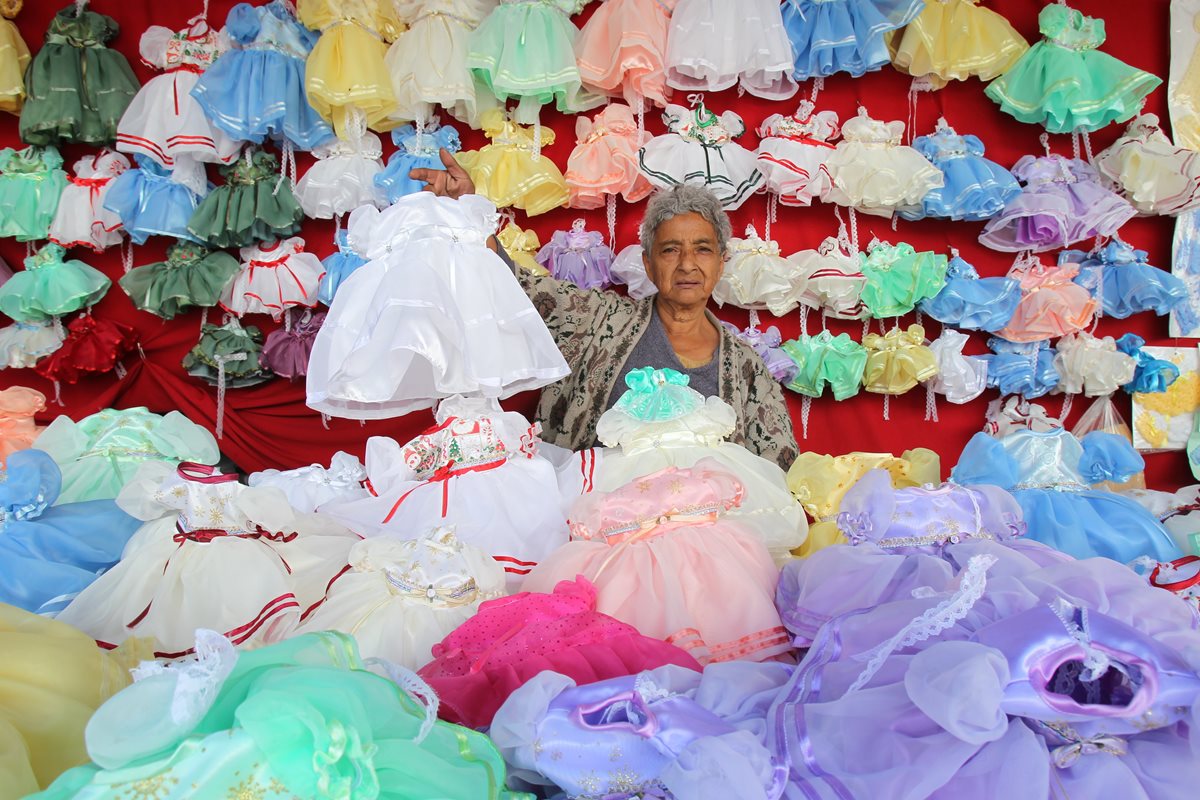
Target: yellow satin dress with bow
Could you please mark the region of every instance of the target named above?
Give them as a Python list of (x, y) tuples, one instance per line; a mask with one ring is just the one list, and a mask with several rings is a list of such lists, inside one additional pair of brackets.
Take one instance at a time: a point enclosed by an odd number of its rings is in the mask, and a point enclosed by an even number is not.
[(315, 110), (332, 123), (339, 138), (347, 139), (355, 118), (360, 112), (369, 128), (385, 132), (400, 123), (397, 119), (389, 119), (397, 107), (391, 76), (385, 63), (388, 46), (404, 29), (390, 0), (298, 0), (298, 19), (308, 28), (322, 33), (306, 61), (305, 80), (308, 100)]
[(938, 372), (937, 360), (933, 352), (925, 343), (925, 332), (923, 326), (914, 324), (905, 329), (897, 327), (883, 335), (869, 334), (864, 337), (863, 345), (868, 354), (864, 374), (863, 387), (865, 391), (888, 395), (902, 394), (912, 389), (919, 383), (936, 376)]
[(457, 160), (469, 173), (477, 192), (499, 207), (513, 207), (522, 209), (530, 216), (541, 214), (566, 204), (568, 197), (568, 188), (560, 169), (539, 150), (554, 143), (555, 135), (553, 129), (537, 126), (522, 126), (508, 119), (502, 109), (486, 113), (482, 120), (483, 132), (492, 142), (477, 151), (466, 151), (458, 154)]
[(549, 271), (536, 261), (536, 255), (542, 246), (536, 230), (524, 230), (515, 223), (511, 223), (497, 234), (497, 239), (508, 255), (518, 267), (532, 274), (539, 276), (549, 276)]
[(25, 99), (24, 74), (31, 58), (29, 50), (12, 19), (20, 11), (21, 3), (7, 0), (0, 2), (0, 79), (0, 110), (13, 114), (19, 114)]

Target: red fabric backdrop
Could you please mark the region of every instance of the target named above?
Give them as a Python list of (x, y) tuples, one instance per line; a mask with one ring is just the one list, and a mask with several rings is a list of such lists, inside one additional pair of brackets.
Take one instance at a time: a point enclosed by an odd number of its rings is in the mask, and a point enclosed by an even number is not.
[[(101, 375), (62, 388), (62, 407), (51, 404), (45, 420), (63, 412), (77, 419), (104, 407), (146, 406), (157, 413), (177, 409), (210, 428), (215, 427), (216, 389), (183, 373), (179, 361), (199, 336), (200, 315), (197, 311), (166, 322), (135, 309), (114, 281), (123, 273), (118, 249), (96, 256), (79, 250), (74, 255), (107, 273), (115, 283), (94, 313), (135, 326), (144, 354), (126, 356), (127, 376)], [(323, 427), (320, 416), (305, 407), (303, 385), (278, 379), (261, 386), (229, 391), (221, 449), (245, 471), (326, 462), (338, 448), (361, 455), (366, 436), (387, 435), (404, 440), (430, 423), (428, 412), (366, 425), (338, 419)], [(891, 400), (890, 420), (883, 419), (883, 397), (864, 394), (842, 403), (823, 398), (813, 403), (808, 436), (800, 448), (829, 453), (860, 450), (897, 452), (922, 445), (940, 452), (946, 472), (969, 437), (981, 427), (986, 404), (995, 392), (962, 407), (939, 402), (940, 422), (925, 422), (925, 393), (921, 389)], [(973, 79), (918, 98), (916, 134), (930, 132), (940, 114), (961, 132), (980, 135), (991, 158), (1009, 167), (1025, 153), (1041, 153), (1040, 127), (1021, 124), (1002, 114), (983, 93), (983, 84)], [(1075, 0), (1074, 7), (1106, 20), (1110, 36), (1104, 51), (1166, 79), (1169, 48), (1169, 2), (1161, 0), (1130, 4), (1121, 0)], [(859, 215), (859, 240), (864, 247), (872, 236), (945, 252), (952, 245), (985, 276), (1004, 273), (1013, 257), (989, 251), (976, 242), (981, 223), (900, 222), (895, 233), (887, 220)], [(839, 75), (828, 80), (817, 107), (834, 109), (844, 121), (862, 104), (877, 119), (907, 119), (909, 78), (888, 67), (859, 79)], [(118, 20), (122, 32), (113, 45), (125, 54), (143, 82), (156, 74), (138, 59), (138, 38), (151, 23), (178, 28), (202, 8), (201, 0), (164, 3), (159, 0), (96, 0), (91, 7)], [(806, 209), (781, 208), (771, 232), (786, 253), (815, 246), (837, 229), (830, 206)], [(1167, 218), (1135, 219), (1122, 230), (1122, 237), (1150, 253), (1152, 264), (1169, 267), (1173, 222)], [(767, 114), (793, 109), (796, 101), (775, 104), (729, 91), (707, 96), (707, 106), (718, 113), (731, 107), (744, 117), (750, 130), (740, 143), (755, 148), (753, 129)], [(1143, 314), (1126, 321), (1104, 320), (1096, 333), (1118, 335), (1130, 329), (1155, 344), (1195, 344), (1167, 339), (1167, 320)], [(1149, 485), (1166, 489), (1191, 482), (1182, 453), (1147, 456)], [(16, 23), (35, 53), (51, 17), (62, 5), (52, 0), (28, 0)], [(543, 241), (581, 216), (596, 230), (606, 231), (605, 211), (583, 212), (563, 209), (520, 223), (536, 230)], [(994, 0), (987, 5), (1006, 16), (1031, 43), (1038, 39), (1037, 16), (1042, 0)], [(558, 141), (546, 153), (562, 168), (574, 145), (574, 120), (548, 111), (542, 121), (556, 131)], [(302, 232), (309, 250), (323, 257), (333, 252), (333, 223), (307, 220)], [(752, 221), (763, 234), (767, 203), (765, 195), (754, 197), (732, 215), (736, 234)], [(643, 207), (618, 206), (618, 243), (633, 244)], [(53, 397), (53, 388), (30, 370), (0, 371), (0, 385), (30, 385)], [(160, 237), (134, 250), (134, 265), (161, 260), (168, 242)], [(0, 254), (16, 269), (25, 255), (24, 244), (0, 239)], [(0, 119), (0, 146), (20, 146), (16, 118)], [(764, 324), (776, 322), (787, 339), (799, 334), (799, 316), (795, 314), (777, 321), (764, 314)], [(221, 25), (234, 0), (212, 0), (208, 14), (214, 25)], [(1147, 109), (1166, 121), (1165, 84), (1150, 97)], [(1113, 125), (1091, 137), (1097, 151), (1115, 140), (1122, 126)], [(531, 415), (536, 397), (527, 393), (508, 402), (511, 407)], [(465, 149), (484, 144), (482, 135), (459, 126)], [(1070, 136), (1052, 136), (1050, 145), (1057, 153), (1070, 154)], [(726, 307), (718, 316), (745, 326), (747, 313)], [(847, 330), (858, 340), (861, 324), (830, 323), (835, 331)], [(799, 437), (800, 396), (788, 393)], [(664, 130), (657, 113), (649, 113), (646, 126), (655, 134)], [(70, 145), (63, 150), (68, 166), (86, 149)], [(268, 331), (275, 325), (265, 316), (246, 320)], [(984, 337), (975, 334), (970, 352), (984, 351)], [(1045, 400), (1052, 414), (1060, 411), (1061, 396)], [(1082, 399), (1073, 406), (1072, 422), (1089, 404)], [(1129, 403), (1124, 393), (1117, 395), (1120, 408), (1128, 417)], [(589, 7), (575, 20), (580, 26), (592, 12)], [(301, 153), (300, 174), (312, 161)]]

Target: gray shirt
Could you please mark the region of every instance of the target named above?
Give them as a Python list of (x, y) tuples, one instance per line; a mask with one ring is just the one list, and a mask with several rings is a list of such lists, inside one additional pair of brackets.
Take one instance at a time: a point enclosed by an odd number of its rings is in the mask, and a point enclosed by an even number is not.
[(669, 368), (690, 376), (689, 386), (704, 396), (719, 396), (718, 360), (715, 351), (712, 359), (705, 365), (692, 369), (685, 368), (672, 347), (656, 306), (652, 312), (644, 333), (637, 342), (618, 375), (608, 402), (610, 409), (626, 390), (625, 376), (633, 370), (648, 366), (658, 369)]

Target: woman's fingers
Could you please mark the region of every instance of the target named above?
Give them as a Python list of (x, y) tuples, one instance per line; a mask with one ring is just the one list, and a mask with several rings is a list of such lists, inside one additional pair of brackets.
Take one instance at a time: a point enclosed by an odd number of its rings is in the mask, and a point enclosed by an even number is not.
[(440, 196), (447, 196), (455, 199), (474, 192), (475, 187), (469, 175), (448, 150), (442, 147), (439, 151), (439, 156), (445, 168), (444, 170), (424, 168), (411, 169), (408, 176), (413, 180), (426, 182), (425, 190)]

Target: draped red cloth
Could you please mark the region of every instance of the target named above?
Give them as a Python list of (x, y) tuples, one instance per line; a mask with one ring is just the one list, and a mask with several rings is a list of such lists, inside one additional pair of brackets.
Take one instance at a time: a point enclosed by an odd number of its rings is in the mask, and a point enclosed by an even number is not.
[[(77, 419), (105, 407), (146, 406), (157, 413), (178, 409), (197, 422), (215, 429), (216, 388), (183, 373), (179, 361), (200, 335), (200, 312), (193, 311), (168, 322), (136, 310), (114, 281), (123, 273), (119, 248), (97, 255), (80, 250), (72, 254), (110, 275), (115, 285), (95, 309), (96, 315), (135, 327), (140, 347), (124, 358), (127, 374), (121, 380), (112, 372), (62, 386), (62, 407), (52, 403), (40, 423), (62, 412)], [(323, 426), (321, 416), (305, 407), (303, 384), (278, 378), (260, 386), (228, 391), (221, 449), (244, 471), (326, 462), (338, 449), (361, 455), (367, 436), (384, 435), (406, 440), (431, 424), (428, 412), (368, 424), (336, 419)], [(824, 398), (813, 402), (808, 438), (800, 441), (801, 449), (835, 454), (855, 450), (896, 452), (923, 445), (940, 453), (946, 474), (969, 437), (982, 427), (986, 405), (996, 392), (961, 407), (939, 401), (939, 422), (925, 422), (925, 393), (921, 388), (890, 401), (889, 421), (883, 419), (883, 397), (864, 393), (843, 403)], [(1025, 153), (1042, 154), (1041, 127), (1018, 123), (1000, 112), (976, 79), (918, 96), (915, 135), (930, 132), (941, 115), (961, 132), (981, 136), (990, 158), (1009, 167)], [(1165, 2), (1130, 4), (1121, 0), (1072, 0), (1075, 9), (1106, 19), (1109, 39), (1102, 50), (1165, 79), (1146, 106), (1167, 124), (1166, 86), (1169, 52), (1169, 4)], [(975, 241), (982, 223), (900, 222), (896, 232), (885, 219), (858, 215), (859, 241), (864, 248), (873, 237), (944, 252), (952, 245), (985, 276), (1005, 273), (1013, 257), (987, 250)], [(875, 118), (906, 120), (909, 112), (909, 77), (888, 67), (857, 80), (844, 75), (829, 78), (816, 104), (849, 119), (861, 102)], [(165, 4), (156, 0), (96, 1), (93, 9), (116, 18), (122, 30), (115, 43), (143, 82), (157, 73), (138, 58), (138, 38), (150, 24), (179, 28), (202, 9), (202, 0)], [(786, 253), (817, 246), (837, 225), (832, 207), (818, 205), (808, 209), (781, 208), (770, 232)], [(755, 148), (754, 127), (771, 112), (791, 111), (812, 86), (805, 83), (796, 99), (774, 104), (732, 90), (706, 97), (707, 106), (718, 113), (731, 108), (743, 116), (749, 130), (740, 143)], [(1122, 238), (1149, 252), (1152, 265), (1170, 267), (1173, 219), (1151, 218), (1131, 221), (1121, 231)], [(1191, 340), (1167, 340), (1167, 320), (1143, 313), (1129, 320), (1102, 320), (1097, 336), (1134, 331), (1153, 344), (1195, 345)], [(604, 209), (586, 212), (564, 209), (519, 222), (536, 230), (543, 242), (581, 216), (592, 230), (608, 231)], [(1182, 453), (1147, 455), (1147, 479), (1152, 488), (1172, 488), (1192, 482)], [(1044, 0), (984, 0), (1009, 19), (1030, 43), (1038, 41), (1037, 16)], [(51, 17), (64, 2), (27, 2), (16, 23), (35, 54)], [(557, 141), (545, 151), (562, 169), (574, 145), (574, 119), (546, 110), (542, 122), (556, 131)], [(333, 222), (306, 220), (302, 232), (307, 250), (323, 257), (335, 251)], [(635, 243), (643, 204), (621, 204), (616, 211), (619, 246)], [(767, 199), (760, 194), (732, 215), (736, 235), (751, 221), (765, 236)], [(0, 371), (0, 386), (27, 385), (53, 396), (53, 387), (31, 369)], [(159, 237), (134, 250), (134, 266), (161, 260), (170, 241)], [(15, 268), (20, 266), (26, 246), (8, 238), (0, 241), (0, 254)], [(16, 118), (0, 118), (0, 145), (20, 147)], [(799, 335), (799, 315), (777, 320), (763, 314), (763, 324), (777, 324), (786, 339)], [(1124, 125), (1112, 125), (1091, 137), (1096, 152), (1117, 138)], [(209, 19), (220, 26), (234, 0), (210, 0)], [(532, 415), (535, 396), (529, 393), (507, 401), (506, 406)], [(485, 144), (483, 136), (455, 122), (468, 149)], [(1050, 140), (1055, 153), (1071, 154), (1070, 136), (1055, 135)], [(862, 324), (830, 322), (831, 329), (860, 338)], [(747, 313), (727, 307), (717, 315), (745, 327)], [(69, 145), (62, 149), (67, 166), (92, 149)], [(657, 111), (646, 114), (647, 128), (655, 134), (665, 131)], [(267, 331), (277, 326), (261, 314), (244, 320)], [(799, 436), (800, 397), (787, 393)], [(1072, 424), (1091, 402), (1079, 397), (1069, 418)], [(1120, 392), (1116, 402), (1128, 421), (1130, 409), (1128, 397)], [(1062, 396), (1042, 400), (1054, 415), (1061, 409)], [(985, 337), (975, 334), (969, 352), (984, 352)], [(313, 162), (307, 154), (298, 154), (301, 174)], [(926, 319), (931, 339), (937, 335), (937, 323)], [(574, 20), (581, 26), (591, 12), (591, 6)], [(394, 149), (384, 134), (386, 153)]]

